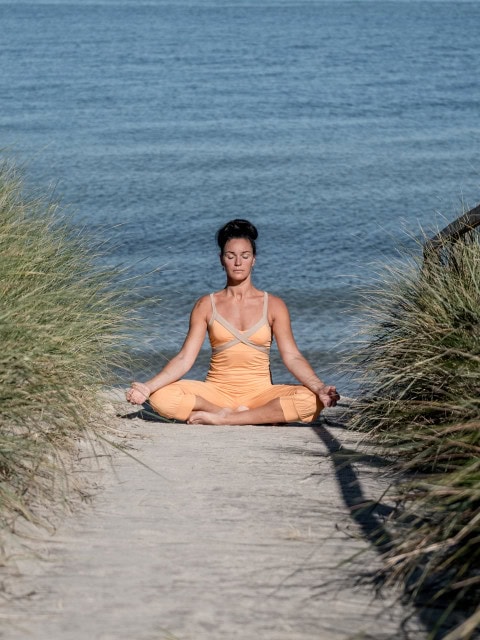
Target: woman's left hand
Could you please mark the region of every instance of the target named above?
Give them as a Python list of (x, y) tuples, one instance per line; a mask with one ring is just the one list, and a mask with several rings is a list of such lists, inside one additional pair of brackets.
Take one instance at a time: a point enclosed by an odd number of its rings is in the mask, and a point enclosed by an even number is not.
[(337, 391), (335, 386), (325, 385), (322, 389), (318, 394), (319, 398), (325, 407), (335, 407), (340, 398), (340, 396)]

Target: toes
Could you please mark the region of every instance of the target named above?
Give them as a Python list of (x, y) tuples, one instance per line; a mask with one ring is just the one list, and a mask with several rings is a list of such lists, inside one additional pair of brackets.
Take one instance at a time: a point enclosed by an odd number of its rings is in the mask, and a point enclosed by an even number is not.
[(187, 424), (198, 424), (203, 422), (204, 413), (200, 412), (193, 412), (190, 416), (187, 421)]

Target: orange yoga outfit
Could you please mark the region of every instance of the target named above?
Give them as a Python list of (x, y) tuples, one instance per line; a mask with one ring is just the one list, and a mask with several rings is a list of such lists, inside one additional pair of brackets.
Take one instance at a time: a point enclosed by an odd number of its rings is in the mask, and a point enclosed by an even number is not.
[(162, 416), (170, 419), (187, 420), (193, 410), (197, 395), (218, 406), (236, 409), (242, 405), (251, 409), (261, 406), (274, 399), (279, 398), (285, 422), (301, 421), (307, 423), (316, 419), (323, 408), (323, 404), (313, 392), (302, 385), (272, 384), (271, 378), (269, 354), (272, 340), (272, 332), (268, 320), (268, 295), (265, 291), (262, 318), (247, 331), (239, 331), (217, 312), (213, 294), (210, 294), (212, 309), (212, 315), (208, 325), (208, 332), (212, 351), (209, 370), (205, 381), (181, 380), (163, 387), (152, 394), (149, 401), (154, 410)]

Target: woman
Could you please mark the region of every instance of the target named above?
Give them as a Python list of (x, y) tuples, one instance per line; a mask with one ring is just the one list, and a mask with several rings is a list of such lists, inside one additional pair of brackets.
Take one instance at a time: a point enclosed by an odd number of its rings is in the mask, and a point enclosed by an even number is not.
[[(280, 298), (259, 290), (252, 284), (252, 270), (255, 264), (257, 231), (254, 225), (244, 219), (236, 219), (229, 222), (217, 232), (221, 263), (226, 273), (226, 286), (221, 291), (204, 296), (197, 301), (191, 313), (189, 330), (181, 350), (158, 374), (145, 383), (133, 382), (126, 394), (127, 400), (133, 404), (143, 404), (147, 399), (154, 410), (164, 417), (184, 421), (191, 424), (265, 424), (299, 421), (307, 423), (315, 420), (323, 408), (335, 406), (339, 398), (336, 388), (323, 383), (300, 352), (293, 337), (288, 309)], [(271, 381), (269, 353), (273, 335), (276, 341), (285, 367), (300, 381), (301, 385), (273, 385)], [(180, 380), (193, 366), (204, 340), (207, 331), (212, 348), (210, 367), (205, 381)]]

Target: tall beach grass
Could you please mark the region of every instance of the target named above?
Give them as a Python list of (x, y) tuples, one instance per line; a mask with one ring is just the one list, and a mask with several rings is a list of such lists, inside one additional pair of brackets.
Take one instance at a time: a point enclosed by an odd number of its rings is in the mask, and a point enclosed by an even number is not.
[(125, 363), (128, 340), (125, 331), (130, 312), (130, 301), (124, 292), (118, 274), (99, 266), (97, 250), (85, 233), (72, 227), (65, 212), (47, 197), (33, 197), (25, 194), (21, 173), (12, 163), (5, 161), (0, 167), (0, 521), (2, 529), (11, 528), (19, 516), (38, 521), (42, 512), (47, 513), (61, 499), (69, 478), (63, 461), (79, 437), (101, 428), (100, 392), (114, 383), (113, 371)]
[[(438, 607), (438, 620), (431, 633), (431, 638), (472, 639), (480, 623), (480, 426), (480, 246), (478, 234), (472, 230), (462, 239), (442, 246), (423, 260), (422, 252), (403, 257), (397, 265), (383, 268), (379, 284), (364, 294), (363, 316), (366, 321), (360, 332), (360, 342), (348, 365), (354, 372), (360, 391), (351, 415), (350, 427), (365, 431), (369, 439), (380, 445), (391, 462), (395, 480), (391, 492), (398, 506), (390, 523), (393, 543), (385, 555), (385, 574), (391, 580), (403, 584), (406, 594), (422, 607)], [(442, 625), (448, 620), (450, 624), (448, 632)]]

